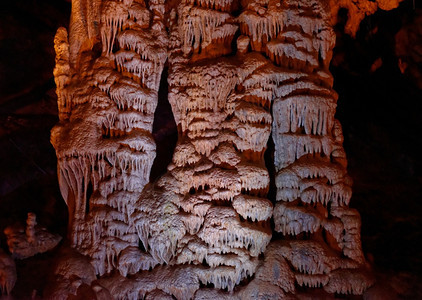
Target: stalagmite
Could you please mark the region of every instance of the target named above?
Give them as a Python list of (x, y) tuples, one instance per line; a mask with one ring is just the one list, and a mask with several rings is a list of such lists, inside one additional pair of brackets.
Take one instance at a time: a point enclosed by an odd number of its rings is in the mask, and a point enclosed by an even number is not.
[(35, 213), (28, 213), (28, 217), (26, 223), (26, 227), (20, 225), (10, 226), (5, 229), (4, 232), (6, 236), (9, 250), (14, 258), (23, 259), (33, 256), (39, 253), (43, 253), (56, 247), (62, 238), (59, 235), (48, 232), (46, 228), (37, 225)]
[[(72, 250), (63, 254), (56, 270), (57, 277), (49, 298), (81, 297), (83, 286), (89, 286), (96, 298), (133, 299), (287, 299), (299, 294), (298, 287), (316, 289), (324, 295), (331, 293), (361, 294), (371, 285), (360, 243), (360, 219), (358, 213), (348, 207), (351, 196), (351, 179), (347, 174), (341, 126), (335, 118), (337, 95), (333, 89), (333, 78), (328, 69), (335, 41), (332, 25), (339, 7), (347, 7), (355, 14), (346, 29), (353, 31), (363, 15), (378, 8), (391, 9), (395, 4), (387, 1), (253, 0), (185, 0), (179, 1), (149, 0), (74, 0), (69, 33), (61, 27), (55, 37), (56, 65), (54, 72), (57, 89), (60, 122), (52, 129), (51, 141), (56, 150), (60, 189), (69, 211), (68, 237)], [(156, 154), (156, 147), (152, 132), (159, 92), (164, 66), (168, 66), (168, 98), (178, 130), (178, 141), (166, 173), (152, 183), (149, 177)], [(271, 178), (263, 158), (271, 132), (275, 147), (274, 158), (275, 178)], [(28, 241), (36, 241), (35, 220), (31, 217), (24, 235)], [(266, 199), (273, 181), (276, 189), (275, 199)]]

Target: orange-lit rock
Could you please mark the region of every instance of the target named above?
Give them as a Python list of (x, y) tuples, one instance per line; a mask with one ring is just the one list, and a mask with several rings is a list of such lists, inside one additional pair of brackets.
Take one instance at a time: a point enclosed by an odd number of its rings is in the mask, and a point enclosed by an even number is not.
[(15, 285), (17, 278), (16, 268), (14, 260), (2, 250), (0, 248), (0, 290), (4, 296), (4, 294), (9, 295)]
[[(351, 180), (347, 174), (341, 124), (334, 118), (337, 96), (332, 87), (333, 79), (328, 69), (335, 41), (332, 25), (339, 7), (347, 7), (351, 15), (347, 30), (353, 33), (365, 14), (372, 13), (379, 7), (388, 9), (398, 4), (382, 1), (335, 2), (295, 0), (281, 1), (246, 1), (226, 0), (166, 2), (162, 0), (82, 1), (74, 2), (69, 35), (62, 27), (54, 39), (57, 56), (55, 74), (57, 88), (60, 122), (52, 131), (51, 140), (57, 152), (60, 189), (69, 209), (69, 236), (71, 247), (84, 256), (76, 260), (77, 268), (66, 268), (73, 255), (64, 255), (53, 295), (86, 295), (102, 295), (122, 299), (175, 297), (179, 299), (290, 297), (296, 293), (295, 286), (322, 287), (326, 293), (361, 294), (372, 284), (361, 249), (359, 214), (348, 207), (351, 194)], [(179, 132), (177, 145), (166, 173), (153, 183), (148, 182), (157, 146), (151, 134), (162, 70), (168, 63), (168, 97)], [(274, 162), (277, 193), (275, 199), (267, 199), (271, 178), (265, 166), (264, 154), (271, 133), (275, 145)], [(100, 279), (84, 278), (80, 272), (84, 265)], [(273, 229), (280, 234), (271, 242)]]
[(336, 24), (338, 12), (341, 8), (347, 9), (348, 15), (347, 13), (348, 19), (345, 28), (345, 32), (355, 37), (355, 35), (359, 28), (360, 23), (365, 17), (374, 13), (379, 9), (386, 10), (390, 10), (396, 8), (402, 0), (359, 0), (355, 1), (349, 0), (329, 0), (327, 2), (331, 10), (332, 18), (332, 24)]
[(37, 225), (35, 213), (28, 213), (28, 217), (26, 222), (26, 226), (18, 225), (7, 227), (4, 231), (9, 249), (13, 257), (20, 259), (28, 258), (37, 254), (46, 252), (56, 247), (62, 238), (59, 235), (48, 232), (46, 228)]

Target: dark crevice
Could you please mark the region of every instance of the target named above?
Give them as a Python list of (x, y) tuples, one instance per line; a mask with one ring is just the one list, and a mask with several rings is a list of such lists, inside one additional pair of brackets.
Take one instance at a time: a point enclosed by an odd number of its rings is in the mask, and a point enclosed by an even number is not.
[(90, 210), (90, 199), (93, 193), (93, 186), (91, 181), (89, 181), (86, 192), (86, 209), (85, 213), (88, 214)]
[(171, 162), (178, 137), (178, 132), (171, 106), (168, 100), (168, 85), (167, 81), (168, 73), (168, 68), (164, 68), (161, 77), (160, 85), (158, 93), (158, 104), (155, 112), (153, 128), (152, 134), (156, 143), (156, 156), (151, 171), (150, 181), (153, 181), (157, 179), (166, 172), (168, 166)]

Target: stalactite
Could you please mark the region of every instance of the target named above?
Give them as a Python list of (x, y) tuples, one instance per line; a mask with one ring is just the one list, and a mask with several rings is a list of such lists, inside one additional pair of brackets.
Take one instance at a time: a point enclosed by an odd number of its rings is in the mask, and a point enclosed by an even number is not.
[[(57, 87), (60, 123), (52, 130), (51, 141), (57, 152), (59, 182), (62, 195), (69, 209), (69, 240), (78, 255), (65, 255), (56, 271), (58, 287), (51, 298), (68, 297), (88, 285), (98, 299), (164, 299), (172, 297), (179, 299), (277, 299), (303, 295), (299, 286), (327, 293), (362, 294), (373, 282), (367, 272), (360, 242), (360, 219), (357, 211), (347, 208), (351, 197), (351, 180), (347, 173), (341, 126), (334, 118), (337, 96), (333, 88), (333, 78), (328, 69), (335, 40), (331, 13), (344, 6), (359, 11), (356, 18), (378, 6), (387, 7), (385, 1), (350, 1), (291, 0), (283, 1), (184, 0), (178, 3), (161, 0), (74, 0), (69, 36), (64, 28), (59, 29), (55, 39), (56, 58), (55, 79)], [(156, 152), (152, 131), (162, 73), (166, 62), (168, 66), (168, 97), (178, 129), (178, 141), (166, 173), (152, 183), (148, 181)], [(272, 181), (263, 159), (271, 131), (274, 143), (275, 199), (266, 199)], [(354, 18), (346, 28), (354, 29)], [(281, 234), (272, 238), (272, 229)], [(363, 2), (369, 5), (357, 8)]]
[[(275, 183), (277, 188), (276, 203), (273, 215), (276, 230), (287, 236), (310, 235), (310, 240), (290, 242), (289, 246), (280, 246), (279, 252), (293, 267), (295, 274), (295, 281), (300, 285), (311, 287), (325, 287), (328, 292), (347, 293), (353, 289), (346, 286), (341, 286), (330, 279), (330, 274), (362, 274), (352, 270), (364, 262), (360, 246), (360, 221), (355, 213), (347, 208), (351, 195), (351, 181), (346, 172), (342, 147), (341, 128), (334, 118), (337, 96), (333, 90), (330, 75), (326, 75), (334, 41), (334, 35), (329, 25), (329, 14), (327, 8), (315, 1), (311, 3), (300, 1), (300, 7), (296, 5), (298, 1), (287, 1), (282, 4), (275, 5), (270, 2), (267, 10), (257, 2), (249, 5), (248, 9), (239, 17), (243, 34), (250, 35), (253, 49), (266, 53), (277, 68), (268, 68), (266, 80), (272, 90), (273, 127), (273, 139), (275, 146)], [(357, 283), (352, 293), (362, 293), (373, 281), (363, 275), (353, 275)], [(324, 227), (335, 236), (336, 244), (320, 244), (319, 238)], [(346, 263), (336, 252), (340, 248), (343, 255), (352, 259), (352, 263)], [(334, 229), (341, 224), (344, 232)], [(323, 250), (334, 246), (336, 250)], [(347, 271), (336, 271), (345, 267)]]
[[(134, 247), (139, 244), (135, 226), (131, 222), (131, 214), (139, 193), (148, 182), (150, 171), (155, 155), (155, 143), (151, 136), (153, 117), (157, 102), (159, 82), (166, 58), (166, 33), (159, 27), (149, 26), (150, 16), (155, 14), (144, 5), (130, 1), (109, 1), (101, 4), (99, 23), (98, 41), (103, 45), (103, 53), (91, 63), (90, 53), (81, 51), (78, 59), (79, 65), (73, 65), (73, 68), (66, 67), (67, 50), (66, 30), (60, 29), (56, 37), (57, 64), (55, 73), (58, 89), (63, 95), (72, 95), (70, 102), (60, 106), (65, 107), (61, 123), (53, 129), (51, 140), (57, 151), (60, 185), (62, 194), (69, 207), (71, 244), (82, 253), (93, 258), (93, 264), (97, 273), (103, 275), (119, 267), (115, 260), (126, 247)], [(154, 55), (138, 55), (139, 44), (149, 45), (153, 41)], [(91, 182), (93, 188), (92, 195), (87, 195), (87, 186)], [(123, 39), (133, 33), (139, 33), (137, 39)], [(92, 243), (93, 240), (102, 240), (102, 244)], [(161, 22), (159, 17), (156, 22)]]

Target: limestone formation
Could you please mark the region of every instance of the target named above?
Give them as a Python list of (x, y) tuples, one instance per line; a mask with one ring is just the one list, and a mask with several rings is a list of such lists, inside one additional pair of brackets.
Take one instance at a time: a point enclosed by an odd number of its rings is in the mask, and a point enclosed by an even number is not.
[(3, 296), (4, 294), (9, 295), (15, 285), (17, 278), (16, 267), (13, 258), (8, 255), (1, 249), (0, 250), (0, 290)]
[(347, 13), (347, 22), (345, 25), (345, 32), (355, 37), (355, 35), (359, 28), (360, 23), (365, 17), (375, 13), (378, 9), (385, 10), (390, 10), (396, 8), (402, 0), (359, 0), (355, 1), (347, 0), (329, 0), (328, 3), (331, 11), (332, 21), (332, 25), (336, 23), (339, 10), (342, 9), (346, 9)]
[(6, 236), (9, 250), (14, 258), (23, 259), (33, 256), (39, 253), (43, 253), (55, 248), (62, 239), (59, 235), (48, 232), (47, 229), (41, 226), (37, 225), (35, 213), (28, 213), (28, 215), (25, 227), (19, 224), (14, 226), (10, 226), (5, 229), (4, 232)]
[(240, 15), (241, 27), (245, 34), (251, 35), (251, 47), (257, 51), (265, 52), (273, 64), (261, 72), (260, 82), (265, 81), (265, 88), (271, 92), (273, 120), (272, 127), (272, 136), (275, 146), (274, 161), (276, 174), (275, 181), (277, 191), (273, 217), (276, 231), (281, 232), (287, 241), (292, 236), (296, 236), (292, 242), (286, 242), (278, 251), (291, 265), (295, 273), (295, 281), (299, 286), (323, 287), (331, 292), (361, 294), (371, 283), (366, 277), (349, 288), (345, 288), (341, 285), (332, 283), (330, 275), (339, 269), (346, 269), (355, 274), (364, 263), (360, 240), (360, 219), (357, 212), (348, 208), (351, 192), (351, 180), (347, 175), (345, 154), (342, 146), (343, 138), (340, 124), (334, 118), (337, 96), (332, 89), (332, 77), (328, 69), (335, 37), (329, 22), (329, 13), (324, 6), (315, 1), (290, 1), (279, 3), (268, 3), (267, 11), (260, 2), (254, 2)]
[(118, 256), (123, 249), (138, 246), (138, 238), (134, 227), (129, 220), (143, 187), (148, 183), (150, 171), (155, 155), (155, 143), (151, 134), (161, 73), (166, 59), (167, 35), (163, 24), (164, 5), (161, 1), (150, 2), (148, 8), (143, 1), (102, 1), (90, 1), (91, 10), (86, 9), (86, 1), (73, 1), (80, 3), (73, 6), (69, 42), (64, 27), (58, 30), (55, 40), (55, 45), (57, 56), (55, 74), (61, 122), (53, 129), (51, 139), (58, 157), (59, 182), (63, 196), (69, 208), (69, 236), (72, 247), (91, 257), (97, 274), (103, 275), (115, 269)]
[(60, 259), (56, 265), (54, 273), (50, 277), (50, 285), (44, 293), (44, 298), (49, 299), (68, 299), (69, 297), (73, 297), (77, 299), (100, 299), (104, 300), (113, 299), (108, 290), (99, 284), (96, 280), (96, 275), (94, 267), (90, 264), (90, 260), (73, 249), (65, 248), (60, 250)]
[[(353, 15), (347, 30), (354, 32), (362, 16), (378, 8), (390, 9), (398, 4), (394, 1), (377, 1), (267, 0), (186, 0), (178, 1), (150, 0), (74, 0), (69, 34), (63, 27), (59, 29), (55, 38), (56, 66), (54, 72), (57, 88), (60, 123), (52, 130), (51, 140), (57, 152), (60, 189), (69, 209), (69, 236), (71, 247), (84, 256), (63, 255), (50, 297), (82, 296), (84, 291), (100, 297), (120, 299), (193, 299), (276, 299), (300, 296), (313, 292), (323, 294), (361, 294), (372, 284), (361, 248), (359, 214), (348, 206), (351, 195), (351, 180), (347, 173), (341, 126), (334, 118), (337, 96), (333, 88), (333, 79), (328, 69), (335, 41), (332, 25), (339, 7), (347, 7)], [(156, 147), (151, 133), (162, 73), (166, 63), (168, 67), (168, 97), (178, 129), (178, 141), (166, 173), (155, 182), (148, 182)], [(271, 179), (263, 158), (271, 134), (275, 145), (274, 160), (275, 173), (276, 199), (267, 199)], [(91, 272), (88, 278), (80, 271), (85, 268)]]

